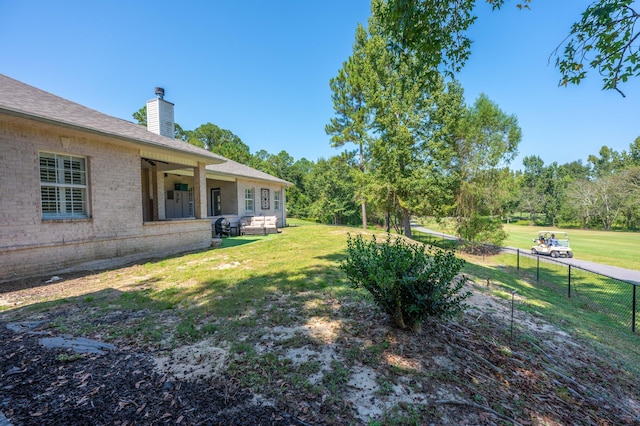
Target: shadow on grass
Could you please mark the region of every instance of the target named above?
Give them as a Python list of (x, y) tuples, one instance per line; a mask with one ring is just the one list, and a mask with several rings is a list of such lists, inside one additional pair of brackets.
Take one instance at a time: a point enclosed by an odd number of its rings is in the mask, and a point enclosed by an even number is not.
[(436, 235), (423, 233), (419, 231), (413, 230), (412, 233), (412, 239), (427, 245), (438, 247), (442, 249), (449, 250), (455, 250), (459, 244), (457, 240), (449, 239)]
[(223, 248), (228, 248), (240, 246), (251, 243), (266, 239), (270, 237), (269, 235), (265, 236), (243, 236), (231, 237), (223, 238), (221, 244), (218, 248), (225, 249)]
[(321, 256), (317, 256), (314, 258), (318, 259), (327, 260), (331, 262), (334, 262), (338, 264), (342, 262), (347, 257), (347, 253), (346, 250), (342, 250), (342, 251), (326, 255)]

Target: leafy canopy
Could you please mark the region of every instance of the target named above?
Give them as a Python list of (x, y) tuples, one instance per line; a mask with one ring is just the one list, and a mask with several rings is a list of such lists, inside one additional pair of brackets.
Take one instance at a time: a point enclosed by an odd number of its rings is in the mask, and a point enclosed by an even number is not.
[[(556, 58), (556, 65), (561, 74), (560, 85), (579, 84), (587, 75), (587, 67), (595, 70), (601, 75), (604, 89), (613, 89), (624, 95), (619, 86), (630, 78), (640, 76), (640, 33), (636, 27), (640, 15), (635, 7), (638, 0), (597, 0), (587, 7), (577, 22), (573, 24), (568, 35), (552, 53)], [(471, 42), (465, 33), (477, 18), (472, 12), (477, 0), (448, 0), (444, 1), (422, 0), (389, 0), (374, 2), (373, 12), (379, 17), (383, 28), (390, 36), (390, 49), (415, 52), (425, 67), (440, 71), (452, 76), (463, 67), (471, 52)], [(524, 0), (515, 4), (519, 9), (530, 9), (531, 0)], [(504, 6), (505, 0), (486, 0), (496, 9)]]

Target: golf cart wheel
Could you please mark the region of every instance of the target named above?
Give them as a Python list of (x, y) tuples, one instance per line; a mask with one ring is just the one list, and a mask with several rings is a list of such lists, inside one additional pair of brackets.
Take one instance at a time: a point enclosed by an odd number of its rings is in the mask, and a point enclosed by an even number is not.
[(551, 257), (556, 258), (558, 258), (559, 254), (557, 251), (552, 251), (551, 253)]
[(531, 250), (531, 254), (533, 255), (537, 255), (538, 254), (537, 250), (532, 248)]
[(572, 258), (573, 257), (573, 253), (572, 252), (568, 252), (567, 255), (568, 258)]

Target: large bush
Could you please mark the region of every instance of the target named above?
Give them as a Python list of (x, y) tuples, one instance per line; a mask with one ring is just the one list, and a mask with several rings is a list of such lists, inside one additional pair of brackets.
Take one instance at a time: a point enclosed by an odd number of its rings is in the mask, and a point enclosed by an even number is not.
[(479, 243), (486, 243), (495, 245), (499, 245), (505, 240), (507, 236), (502, 226), (502, 221), (498, 218), (479, 215), (475, 214), (467, 218), (460, 218), (458, 224), (458, 235), (465, 241)]
[(453, 252), (434, 248), (428, 253), (422, 244), (406, 242), (402, 237), (392, 240), (390, 234), (383, 243), (379, 243), (374, 236), (367, 243), (360, 234), (354, 238), (348, 236), (347, 247), (347, 258), (340, 266), (354, 287), (368, 290), (376, 302), (393, 320), (401, 328), (411, 328), (415, 331), (419, 331), (423, 320), (428, 316), (441, 317), (451, 317), (461, 312), (465, 306), (463, 302), (471, 293), (461, 293), (467, 278), (458, 275), (465, 261), (456, 257)]

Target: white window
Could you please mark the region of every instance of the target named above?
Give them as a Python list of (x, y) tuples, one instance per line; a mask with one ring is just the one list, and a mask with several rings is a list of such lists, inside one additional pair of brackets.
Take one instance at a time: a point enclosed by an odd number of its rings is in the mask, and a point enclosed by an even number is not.
[(255, 192), (254, 188), (245, 188), (245, 211), (248, 212), (254, 212), (255, 206)]
[(42, 217), (46, 219), (65, 218), (88, 218), (87, 191), (87, 175), (86, 158), (73, 156), (41, 152), (39, 155)]
[(276, 211), (280, 211), (281, 209), (281, 191), (275, 191), (273, 192), (274, 210)]

